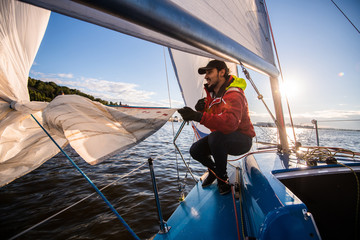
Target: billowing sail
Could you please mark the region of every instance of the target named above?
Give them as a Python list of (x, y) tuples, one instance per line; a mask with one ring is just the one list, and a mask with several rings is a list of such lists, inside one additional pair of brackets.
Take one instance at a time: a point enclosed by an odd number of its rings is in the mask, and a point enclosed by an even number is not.
[(108, 107), (80, 96), (70, 95), (57, 96), (51, 103), (39, 102), (30, 102), (27, 85), (29, 71), (45, 31), (49, 17), (50, 11), (13, 0), (0, 1), (0, 126), (0, 187), (35, 169), (60, 151), (30, 115), (32, 115), (39, 121), (61, 147), (65, 147), (69, 143), (84, 160), (91, 164), (96, 164), (110, 156), (128, 148), (139, 142), (159, 129), (171, 116), (177, 110), (164, 108), (140, 108)]

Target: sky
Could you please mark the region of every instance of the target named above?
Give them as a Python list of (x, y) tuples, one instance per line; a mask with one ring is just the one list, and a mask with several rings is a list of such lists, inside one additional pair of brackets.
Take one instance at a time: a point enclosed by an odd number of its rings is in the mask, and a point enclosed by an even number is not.
[[(296, 124), (311, 125), (311, 119), (317, 119), (320, 127), (330, 127), (354, 129), (360, 129), (360, 34), (348, 21), (330, 0), (306, 0), (302, 1), (270, 0), (267, 4), (286, 87), (282, 87), (287, 93), (293, 119)], [(161, 106), (179, 108), (184, 105), (174, 72), (167, 51), (165, 47), (58, 14), (52, 12), (45, 35), (30, 72), (30, 77), (46, 81), (51, 81), (63, 86), (67, 86), (106, 100), (136, 106)], [(252, 122), (272, 121), (262, 103), (258, 99), (250, 84), (246, 91)], [(358, 29), (360, 29), (360, 0), (334, 0)], [(250, 71), (251, 76), (268, 105), (272, 106), (270, 87), (268, 78), (254, 71)], [(287, 106), (283, 103), (287, 123), (289, 122)]]

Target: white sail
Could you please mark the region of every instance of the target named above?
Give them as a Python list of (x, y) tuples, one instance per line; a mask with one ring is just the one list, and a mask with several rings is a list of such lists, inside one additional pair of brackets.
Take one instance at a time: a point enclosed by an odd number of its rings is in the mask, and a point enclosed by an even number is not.
[[(0, 106), (1, 110), (0, 119), (0, 186), (7, 183), (20, 176), (34, 169), (58, 152), (55, 145), (49, 145), (50, 141), (36, 123), (28, 114), (32, 113), (41, 121), (42, 118), (40, 110), (46, 107), (47, 103), (30, 103), (27, 85), (29, 71), (44, 34), (50, 14), (50, 11), (19, 2), (18, 1), (0, 1)], [(67, 142), (56, 138), (61, 146)], [(17, 107), (19, 111), (12, 110), (9, 106)]]
[[(8, 102), (11, 101), (29, 101), (29, 97), (27, 83), (30, 68), (32, 65), (37, 52), (46, 29), (48, 21), (50, 15), (50, 11), (35, 7), (31, 7), (27, 4), (16, 1), (0, 1), (0, 21), (1, 25), (0, 32), (0, 90), (0, 99)], [(19, 21), (20, 16), (22, 20)]]
[(67, 95), (56, 97), (50, 104), (43, 102), (30, 102), (27, 86), (29, 72), (47, 25), (50, 13), (49, 11), (27, 4), (12, 0), (0, 1), (0, 126), (0, 186), (4, 185), (25, 174), (35, 169), (60, 151), (31, 116), (31, 114), (43, 125), (60, 147), (64, 147), (69, 143), (85, 161), (91, 164), (97, 164), (113, 154), (131, 147), (156, 131), (167, 121), (176, 110), (174, 109), (111, 108), (79, 96)]
[[(274, 58), (271, 44), (266, 15), (264, 9), (263, 1), (244, 0), (242, 1), (214, 0), (203, 0), (199, 1), (187, 0), (171, 0), (176, 4), (194, 16), (195, 16), (225, 35), (229, 37), (265, 60), (270, 63), (274, 63)], [(215, 59), (219, 57), (211, 57)]]

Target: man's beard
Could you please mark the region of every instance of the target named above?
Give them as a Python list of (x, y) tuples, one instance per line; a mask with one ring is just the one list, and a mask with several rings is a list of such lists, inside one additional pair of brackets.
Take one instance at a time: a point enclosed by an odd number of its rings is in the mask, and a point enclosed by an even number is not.
[(208, 83), (204, 84), (205, 88), (210, 92), (213, 92), (215, 88), (219, 83), (218, 81), (216, 82), (212, 85), (210, 87)]
[(214, 85), (210, 86), (208, 85), (210, 84), (205, 83), (207, 84), (204, 84), (205, 89), (209, 92), (213, 92), (215, 87)]

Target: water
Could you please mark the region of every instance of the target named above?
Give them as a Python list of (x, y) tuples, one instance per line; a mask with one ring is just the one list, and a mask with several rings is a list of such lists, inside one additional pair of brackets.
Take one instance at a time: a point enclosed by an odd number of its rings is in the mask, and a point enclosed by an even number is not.
[[(195, 183), (189, 174), (185, 177), (186, 170), (179, 155), (177, 161), (172, 142), (173, 136), (172, 123), (167, 123), (163, 128), (140, 144), (95, 166), (88, 165), (70, 149), (66, 149), (73, 159), (79, 166), (99, 188), (109, 185), (103, 192), (119, 213), (141, 239), (149, 238), (159, 231), (159, 227), (155, 202), (147, 160), (150, 157), (154, 158), (154, 166), (164, 219), (168, 219), (178, 205), (178, 199), (180, 195), (177, 168), (179, 168), (181, 182), (186, 183), (185, 192), (189, 192)], [(81, 200), (94, 193), (93, 189), (75, 169), (66, 158), (59, 155), (50, 160), (34, 171), (0, 189), (0, 239), (8, 239)], [(110, 210), (100, 197), (93, 195), (16, 239), (133, 239), (122, 224)], [(360, 151), (360, 131), (320, 130), (320, 144), (345, 148), (355, 151)], [(188, 150), (193, 140), (193, 134), (190, 126), (186, 126), (177, 141), (186, 161), (190, 161), (191, 168), (196, 177), (201, 176), (205, 169), (199, 164), (189, 158)], [(314, 130), (308, 129), (297, 129), (297, 139), (304, 145), (316, 145)], [(258, 140), (267, 141), (276, 140), (271, 137), (277, 131), (272, 128), (256, 128)], [(144, 165), (129, 176), (124, 176), (144, 163)], [(175, 133), (179, 127), (181, 123), (174, 123)]]

